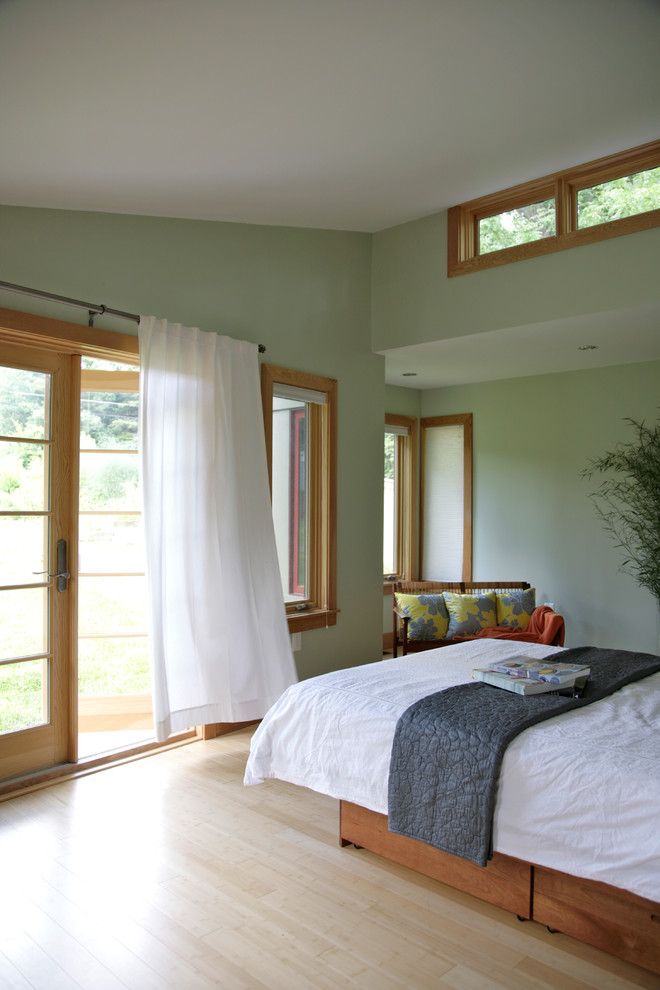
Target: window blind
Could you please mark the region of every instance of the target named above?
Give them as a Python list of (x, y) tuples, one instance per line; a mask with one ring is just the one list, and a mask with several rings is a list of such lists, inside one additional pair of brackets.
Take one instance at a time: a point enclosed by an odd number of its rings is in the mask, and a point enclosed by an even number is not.
[(424, 440), (423, 545), (423, 580), (462, 581), (464, 518), (464, 426), (459, 424), (425, 428), (423, 432)]
[(294, 386), (278, 383), (274, 383), (273, 388), (273, 394), (275, 397), (293, 400), (320, 405), (327, 405), (327, 395), (325, 392)]

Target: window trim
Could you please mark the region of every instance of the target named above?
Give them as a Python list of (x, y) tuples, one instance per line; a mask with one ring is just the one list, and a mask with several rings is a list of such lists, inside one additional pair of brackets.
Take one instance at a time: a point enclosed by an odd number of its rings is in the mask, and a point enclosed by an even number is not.
[[(656, 167), (660, 166), (660, 141), (656, 141), (611, 155), (454, 206), (448, 210), (447, 275), (453, 277), (606, 239), (660, 226), (660, 209), (652, 210), (615, 220), (582, 228), (577, 227), (577, 193), (582, 189)], [(481, 219), (543, 200), (555, 197), (556, 233), (550, 237), (478, 255), (478, 226)]]
[(70, 354), (81, 355), (139, 365), (139, 343), (137, 335), (128, 334), (87, 327), (53, 318), (0, 307), (0, 328), (3, 340), (29, 346)]
[(473, 570), (472, 560), (473, 540), (473, 413), (466, 413), (422, 418), (420, 422), (421, 436), (419, 512), (419, 574), (423, 574), (424, 521), (425, 469), (425, 442), (424, 431), (431, 428), (455, 425), (462, 425), (464, 429), (463, 444), (463, 556), (461, 582), (471, 582)]
[(285, 606), (290, 633), (335, 625), (337, 613), (336, 600), (336, 489), (337, 381), (314, 374), (263, 363), (261, 367), (261, 387), (269, 483), (272, 491), (272, 402), (274, 384), (287, 385), (325, 393), (326, 404), (311, 406), (309, 445), (310, 455), (309, 480), (309, 498), (310, 556), (308, 571), (310, 584), (308, 601), (298, 603), (289, 603)]
[(399, 566), (397, 574), (393, 577), (383, 575), (384, 595), (391, 594), (394, 581), (403, 580), (414, 580), (416, 571), (416, 541), (415, 537), (417, 468), (419, 443), (419, 420), (415, 417), (385, 413), (384, 426), (399, 426), (409, 428), (408, 436), (397, 436), (397, 472), (396, 487), (397, 497), (395, 509), (397, 524), (396, 562)]

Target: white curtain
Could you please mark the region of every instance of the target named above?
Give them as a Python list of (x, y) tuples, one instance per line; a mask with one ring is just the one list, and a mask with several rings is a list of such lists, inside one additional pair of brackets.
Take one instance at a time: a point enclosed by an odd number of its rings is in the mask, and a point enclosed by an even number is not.
[(140, 439), (155, 726), (158, 740), (191, 726), (216, 722), (244, 721), (259, 718), (290, 684), (297, 680), (285, 615), (270, 503), (256, 345), (143, 316), (139, 326), (140, 358)]

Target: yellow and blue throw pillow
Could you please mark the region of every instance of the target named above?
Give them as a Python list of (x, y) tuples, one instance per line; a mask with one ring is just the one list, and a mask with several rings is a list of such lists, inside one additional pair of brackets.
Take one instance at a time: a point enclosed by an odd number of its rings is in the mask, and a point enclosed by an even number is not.
[(497, 624), (497, 602), (495, 593), (473, 594), (463, 594), (444, 592), (444, 598), (449, 618), (447, 638), (451, 639), (457, 636), (478, 634), (481, 630)]
[(396, 593), (397, 608), (405, 615), (411, 617), (408, 626), (408, 639), (412, 641), (439, 641), (445, 639), (447, 633), (449, 618), (443, 594), (412, 594)]
[(497, 625), (506, 626), (516, 630), (525, 631), (528, 626), (535, 607), (535, 588), (524, 590), (514, 590), (504, 593), (497, 593)]

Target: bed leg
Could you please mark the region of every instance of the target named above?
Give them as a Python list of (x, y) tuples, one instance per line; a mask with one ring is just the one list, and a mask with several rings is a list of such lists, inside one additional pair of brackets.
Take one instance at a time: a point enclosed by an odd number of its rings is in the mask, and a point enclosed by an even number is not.
[(351, 845), (350, 840), (347, 840), (340, 836), (339, 839), (339, 843), (340, 847), (345, 847), (349, 845)]

